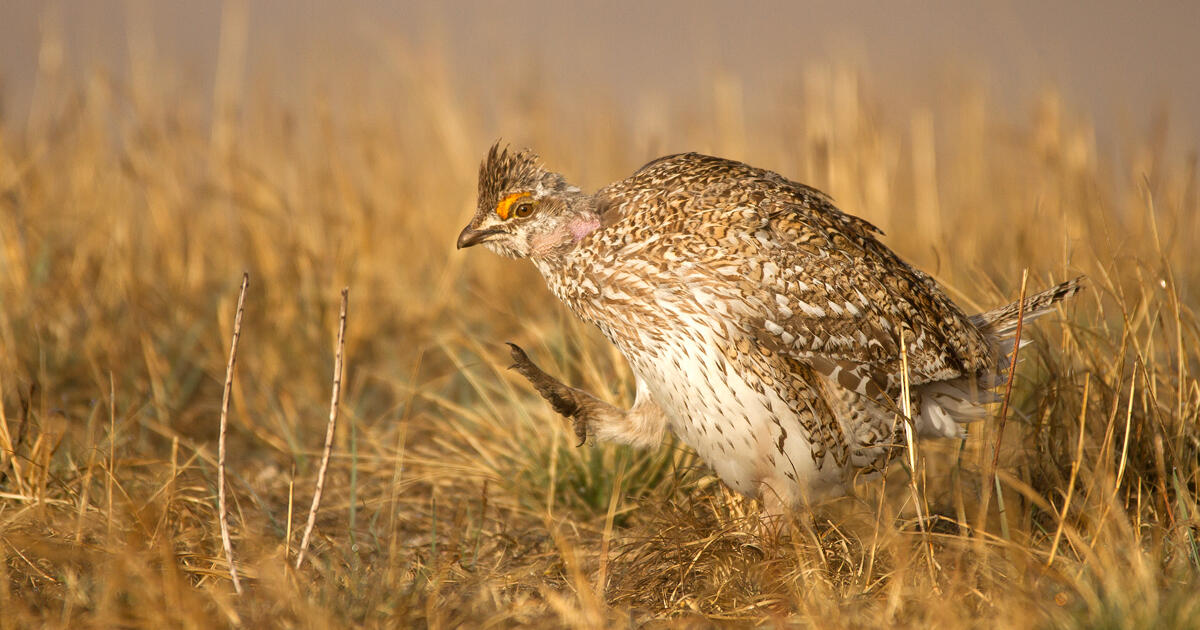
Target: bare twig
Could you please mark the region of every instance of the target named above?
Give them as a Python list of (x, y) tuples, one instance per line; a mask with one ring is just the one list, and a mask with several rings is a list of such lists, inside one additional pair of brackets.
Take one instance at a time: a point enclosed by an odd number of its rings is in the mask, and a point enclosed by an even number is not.
[(1013, 347), (1002, 405), (989, 473), (988, 480), (983, 489), (984, 496), (980, 511), (981, 522), (979, 528), (980, 533), (984, 531), (992, 493), (997, 481), (998, 460), (1011, 397), (1016, 368), (1020, 352), (1028, 274), (1028, 269), (1023, 269), (1021, 286), (1018, 302), (1017, 324), (1015, 329)]
[(298, 570), (302, 564), (310, 539), (319, 507), (332, 448), (338, 411), (341, 385), (348, 298), (348, 286), (341, 291), (341, 302), (337, 343), (329, 419), (320, 468), (319, 468), (314, 495), (307, 522), (299, 549), (295, 566)]
[(239, 594), (243, 592), (234, 560), (228, 524), (225, 482), (226, 441), (228, 414), (237, 349), (240, 338), (244, 307), (244, 301), (249, 280), (248, 273), (244, 273), (237, 305), (230, 351), (223, 391), (218, 442), (218, 506), (222, 540), (235, 592)]
[(287, 516), (285, 538), (285, 545), (284, 568), (286, 569), (287, 560), (290, 556), (290, 547), (292, 532), (294, 496), (294, 487), (296, 467), (293, 461), (289, 478)]
[(998, 458), (1010, 403), (1011, 395), (1020, 348), (1024, 314), (1024, 301), (1026, 296), (1028, 269), (1024, 269), (1018, 303), (1018, 315), (1017, 324), (1014, 335), (1014, 341), (1008, 376), (1006, 383), (1005, 394), (1003, 398), (997, 433), (990, 470), (989, 479), (994, 482), (998, 465)]
[(919, 529), (924, 540), (927, 553), (928, 568), (930, 573), (931, 584), (937, 589), (935, 566), (932, 544), (927, 528), (926, 517), (927, 512), (924, 508), (922, 497), (917, 481), (918, 470), (917, 466), (918, 460), (915, 436), (916, 427), (911, 406), (911, 396), (906, 337), (902, 329), (900, 333), (901, 367), (902, 410), (905, 416), (903, 423), (908, 458), (911, 494), (917, 511)]
[(113, 490), (112, 485), (116, 474), (115, 467), (115, 384), (113, 375), (110, 369), (109, 377), (110, 383), (109, 410), (110, 421), (109, 446), (109, 458), (106, 482), (107, 510), (107, 522), (106, 535), (111, 536), (113, 521)]

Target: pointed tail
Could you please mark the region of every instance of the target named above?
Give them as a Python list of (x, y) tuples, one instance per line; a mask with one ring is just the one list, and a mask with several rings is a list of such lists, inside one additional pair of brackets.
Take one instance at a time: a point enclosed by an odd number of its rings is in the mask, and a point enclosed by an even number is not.
[[(960, 424), (979, 420), (987, 415), (986, 405), (1001, 400), (993, 389), (1001, 385), (1008, 368), (1019, 316), (1025, 324), (1046, 313), (1058, 303), (1072, 296), (1081, 289), (1082, 276), (1026, 298), (1023, 302), (1017, 302), (970, 317), (971, 321), (994, 342), (998, 361), (994, 369), (987, 374), (925, 384), (918, 387), (922, 403), (920, 412), (915, 419), (920, 436), (954, 437), (961, 436)], [(1031, 341), (1023, 335), (1022, 347)]]
[(1046, 313), (1058, 303), (1069, 298), (1078, 292), (1082, 287), (1083, 275), (1074, 279), (1064, 282), (1050, 289), (1025, 298), (1024, 303), (1017, 302), (989, 311), (971, 316), (971, 321), (981, 330), (997, 339), (1003, 339), (1014, 336), (1019, 316), (1028, 322)]

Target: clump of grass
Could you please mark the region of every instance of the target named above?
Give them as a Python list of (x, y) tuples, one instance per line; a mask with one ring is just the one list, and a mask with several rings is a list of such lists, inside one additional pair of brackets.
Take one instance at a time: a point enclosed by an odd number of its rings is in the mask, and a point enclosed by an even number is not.
[[(432, 55), (396, 55), (403, 61), (288, 107), (267, 91), (241, 96), (226, 83), (213, 121), (185, 105), (204, 95), (131, 88), (97, 73), (76, 81), (45, 73), (37, 112), (26, 122), (0, 120), (0, 604), (5, 622), (23, 626), (633, 625), (653, 621), (809, 622), (825, 626), (991, 626), (1195, 625), (1200, 467), (1200, 338), (1195, 297), (1200, 277), (1189, 247), (1200, 226), (1194, 159), (1178, 159), (1158, 133), (1099, 152), (1085, 118), (1048, 93), (1027, 120), (1008, 121), (977, 89), (962, 85), (922, 112), (885, 110), (868, 77), (838, 65), (793, 68), (799, 86), (751, 96), (801, 107), (743, 120), (728, 77), (714, 83), (712, 98), (673, 105), (654, 130), (662, 147), (714, 152), (760, 164), (814, 185), (888, 232), (887, 243), (937, 276), (962, 303), (984, 308), (1016, 298), (1023, 268), (1032, 289), (1084, 272), (1089, 288), (1053, 317), (1029, 326), (998, 454), (998, 490), (981, 520), (998, 430), (995, 419), (974, 427), (967, 442), (923, 444), (928, 530), (918, 527), (905, 471), (773, 529), (764, 527), (753, 503), (728, 494), (693, 455), (674, 442), (652, 451), (574, 444), (563, 422), (510, 372), (501, 341), (518, 341), (569, 381), (628, 404), (632, 379), (619, 355), (594, 331), (572, 321), (527, 265), (453, 252), (454, 235), (472, 211), (476, 155), (502, 131), (593, 186), (624, 175), (655, 155), (637, 119), (521, 81), (477, 100), (458, 97)], [(314, 486), (326, 421), (339, 292), (349, 285), (359, 306), (346, 327), (341, 413), (307, 562), (293, 569), (296, 496)], [(228, 415), (228, 518), (244, 594), (234, 594), (217, 524), (217, 428), (236, 280), (245, 269), (254, 277)], [(530, 116), (528, 94), (544, 96)]]

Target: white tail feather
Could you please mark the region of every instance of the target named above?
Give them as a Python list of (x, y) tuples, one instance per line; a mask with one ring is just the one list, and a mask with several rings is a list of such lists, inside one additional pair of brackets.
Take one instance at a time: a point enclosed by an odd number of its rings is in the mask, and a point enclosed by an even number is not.
[[(1048, 312), (1059, 302), (1070, 297), (1080, 290), (1081, 276), (1050, 289), (997, 309), (972, 316), (970, 320), (993, 340), (994, 350), (999, 358), (996, 369), (977, 378), (967, 377), (924, 384), (914, 389), (914, 393), (920, 397), (920, 410), (913, 419), (919, 436), (926, 437), (963, 437), (964, 433), (960, 424), (981, 420), (987, 416), (986, 406), (999, 401), (999, 395), (993, 390), (1005, 381), (1015, 341), (1017, 322), (1027, 323)], [(1032, 341), (1027, 337), (1023, 337), (1019, 346), (1024, 347)]]

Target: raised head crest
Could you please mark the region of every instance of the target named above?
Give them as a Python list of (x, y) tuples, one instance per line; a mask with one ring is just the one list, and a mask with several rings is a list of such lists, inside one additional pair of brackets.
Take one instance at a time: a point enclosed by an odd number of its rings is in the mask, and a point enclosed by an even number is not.
[(457, 245), (460, 249), (485, 242), (492, 251), (511, 257), (545, 256), (577, 241), (592, 229), (587, 204), (581, 202), (585, 197), (578, 188), (569, 185), (562, 176), (543, 167), (537, 155), (527, 149), (518, 151), (498, 142), (491, 147), (480, 167), (477, 210), (471, 221), (460, 234)]
[(545, 171), (537, 155), (527, 149), (516, 151), (498, 141), (492, 146), (480, 167), (478, 183), (480, 205), (487, 204), (494, 210), (504, 196), (519, 192), (532, 191), (537, 185)]

